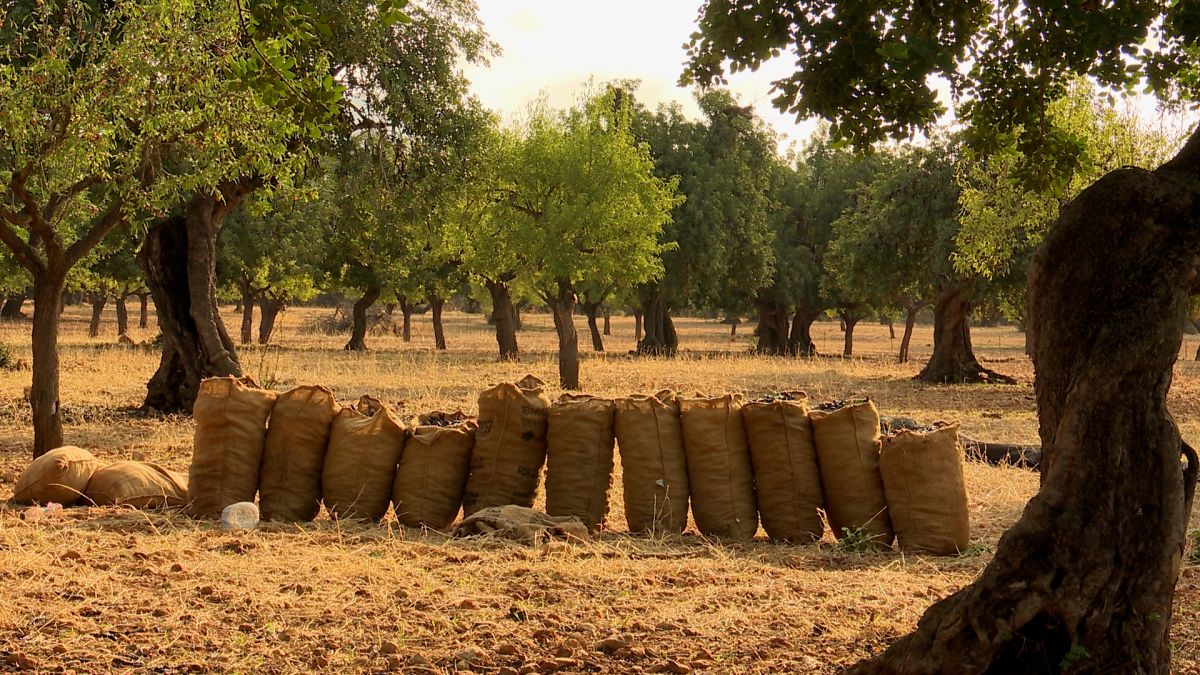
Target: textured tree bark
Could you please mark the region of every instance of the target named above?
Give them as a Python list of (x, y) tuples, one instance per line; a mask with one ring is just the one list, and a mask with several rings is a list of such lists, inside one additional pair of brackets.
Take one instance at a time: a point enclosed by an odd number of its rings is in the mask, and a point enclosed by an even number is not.
[(604, 352), (604, 348), (603, 339), (599, 329), (597, 321), (600, 305), (600, 303), (584, 302), (580, 303), (584, 310), (591, 338), (593, 351), (598, 352)]
[(1196, 454), (1183, 441), (1166, 405), (1200, 248), (1200, 132), (1172, 160), (1154, 172), (1125, 168), (1106, 175), (1068, 204), (1034, 256), (1029, 273), (1027, 350), (1036, 368), (1035, 388), (1042, 445), (1041, 490), (1027, 505), (1020, 520), (1001, 538), (994, 558), (972, 584), (929, 608), (914, 631), (879, 656), (852, 669), (858, 673), (1020, 673), (1073, 672), (1170, 673), (1172, 607), (1198, 468)]
[(970, 302), (961, 286), (947, 283), (940, 291), (934, 306), (934, 351), (929, 361), (918, 375), (917, 380), (933, 383), (995, 382), (1016, 383), (1012, 378), (997, 373), (981, 366), (973, 352), (969, 326)]
[(274, 331), (275, 326), (279, 313), (285, 308), (286, 304), (285, 300), (264, 296), (259, 300), (261, 317), (260, 319), (258, 341), (259, 345), (264, 345), (269, 344)]
[(26, 293), (23, 291), (18, 293), (13, 293), (6, 296), (3, 306), (0, 310), (0, 320), (20, 320), (25, 318), (21, 310), (27, 298)]
[(788, 338), (789, 330), (789, 308), (781, 303), (761, 299), (757, 302), (758, 316), (757, 332), (758, 336), (756, 351), (761, 354), (776, 355), (788, 355), (791, 351)]
[(91, 307), (91, 315), (88, 332), (88, 336), (93, 338), (99, 336), (102, 314), (108, 299), (107, 294), (103, 293), (92, 293), (89, 299)]
[(642, 308), (644, 337), (638, 342), (637, 350), (639, 354), (646, 355), (673, 357), (677, 353), (678, 345), (678, 336), (663, 294), (660, 289), (655, 289), (651, 295), (643, 302)]
[[(551, 307), (559, 345), (558, 356), (560, 385), (565, 390), (576, 390), (580, 389), (579, 374), (578, 337), (573, 318), (577, 297), (569, 281), (561, 280), (557, 281), (558, 289), (556, 295), (546, 295), (547, 304)], [(594, 320), (589, 322), (594, 326)]]
[(367, 350), (365, 339), (367, 328), (367, 311), (378, 299), (382, 291), (378, 284), (367, 288), (363, 295), (354, 303), (352, 313), (352, 334), (350, 339), (344, 347), (345, 350), (354, 351), (363, 351)]
[(32, 331), (32, 380), (30, 392), (30, 400), (34, 431), (33, 457), (38, 457), (53, 449), (63, 445), (63, 434), (59, 396), (59, 358), (58, 351), (59, 313), (67, 271), (66, 266), (52, 262), (42, 273), (34, 275), (34, 313)]
[(437, 296), (431, 296), (429, 300), (432, 314), (432, 319), (435, 344), (435, 348), (443, 351), (447, 349), (442, 316), (445, 300)]
[(216, 298), (216, 240), (225, 218), (257, 183), (249, 181), (222, 186), (222, 197), (195, 194), (185, 206), (184, 213), (159, 222), (148, 231), (138, 257), (154, 302), (159, 325), (163, 335), (163, 351), (158, 369), (147, 385), (145, 408), (162, 411), (190, 413), (203, 378), (221, 376), (243, 376), (234, 345), (221, 319)]
[(520, 357), (515, 333), (514, 316), (515, 311), (512, 304), (511, 297), (506, 280), (495, 281), (487, 280), (485, 284), (491, 296), (493, 305), (492, 318), (495, 328), (500, 360), (516, 360)]
[(909, 352), (912, 334), (914, 329), (916, 319), (920, 311), (920, 306), (906, 308), (905, 329), (901, 341), (898, 358), (900, 363), (907, 363), (909, 360)]
[(149, 295), (148, 291), (143, 293), (138, 293), (139, 301), (139, 328), (143, 329), (148, 328), (148, 301)]
[(801, 305), (796, 308), (793, 318), (788, 340), (790, 353), (796, 355), (804, 357), (812, 357), (817, 355), (817, 350), (811, 336), (811, 327), (814, 321), (821, 315), (823, 308), (814, 308)]
[(115, 303), (117, 322), (117, 329), (118, 335), (127, 335), (129, 326), (127, 303), (127, 299), (130, 294), (128, 290), (122, 290), (115, 296)]

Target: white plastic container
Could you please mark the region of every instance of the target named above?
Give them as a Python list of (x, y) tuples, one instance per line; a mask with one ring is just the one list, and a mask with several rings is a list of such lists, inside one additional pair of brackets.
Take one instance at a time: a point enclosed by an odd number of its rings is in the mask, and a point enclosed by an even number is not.
[(222, 528), (228, 530), (236, 530), (253, 529), (258, 525), (260, 516), (258, 506), (251, 502), (237, 502), (224, 508), (221, 515)]

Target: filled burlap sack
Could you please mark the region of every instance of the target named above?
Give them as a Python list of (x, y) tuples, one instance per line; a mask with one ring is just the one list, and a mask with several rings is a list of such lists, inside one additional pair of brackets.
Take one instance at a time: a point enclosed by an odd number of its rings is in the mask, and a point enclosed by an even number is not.
[(938, 555), (954, 555), (966, 549), (970, 538), (969, 515), (963, 471), (963, 452), (959, 443), (959, 425), (955, 423), (930, 432), (901, 431), (893, 436), (884, 438), (880, 458), (880, 467), (889, 513), (900, 547), (905, 550), (926, 552)]
[(764, 529), (771, 539), (795, 543), (810, 543), (823, 537), (823, 525), (819, 511), (825, 506), (812, 428), (804, 395), (793, 395), (789, 399), (749, 402), (742, 409), (752, 458), (758, 507)]
[(550, 516), (576, 516), (592, 531), (600, 528), (608, 511), (608, 495), (614, 464), (614, 421), (615, 405), (612, 400), (584, 395), (565, 394), (550, 407), (548, 419), (546, 487), (546, 510)]
[(87, 450), (73, 446), (65, 446), (52, 450), (33, 460), (17, 480), (11, 501), (18, 504), (47, 504), (52, 502), (67, 506), (73, 504), (82, 499), (86, 487), (94, 472), (104, 465)]
[(291, 521), (312, 521), (319, 512), (321, 497), (321, 477), (333, 419), (339, 408), (330, 389), (318, 386), (301, 386), (279, 395), (273, 408), (267, 430), (259, 490), (261, 515), (264, 520)]
[(225, 507), (236, 502), (254, 501), (259, 483), (267, 421), (276, 398), (275, 392), (260, 389), (248, 378), (212, 378), (202, 381), (193, 410), (195, 423), (194, 450), (188, 474), (189, 498), (188, 512), (196, 517), (217, 518)]
[(739, 394), (727, 394), (719, 397), (683, 398), (679, 401), (693, 516), (698, 529), (705, 535), (734, 540), (750, 540), (757, 534), (758, 519), (751, 457), (742, 414), (743, 396)]
[(470, 459), (478, 424), (473, 420), (461, 420), (453, 424), (441, 425), (423, 425), (415, 427), (406, 441), (398, 466), (392, 492), (393, 509), (399, 522), (407, 526), (446, 529), (453, 523), (459, 512), (470, 466)]
[(550, 401), (544, 392), (545, 383), (531, 374), (516, 383), (501, 383), (482, 392), (479, 397), (478, 429), (471, 459), (471, 469), (463, 502), (463, 514), (468, 516), (479, 510), (495, 506), (512, 505), (531, 507), (534, 501), (546, 452), (547, 417)]
[(407, 429), (386, 406), (374, 399), (364, 396), (357, 406), (344, 408), (334, 416), (322, 474), (322, 492), (324, 504), (331, 515), (341, 519), (379, 520), (387, 513), (398, 463), (406, 440)]
[(830, 410), (815, 410), (810, 413), (827, 516), (838, 540), (853, 535), (867, 538), (878, 547), (889, 547), (894, 537), (879, 469), (880, 431), (879, 415), (873, 403), (865, 401)]
[(188, 480), (186, 475), (166, 469), (156, 464), (134, 461), (120, 461), (97, 470), (92, 476), (85, 490), (86, 498), (98, 506), (128, 506), (138, 509), (157, 509), (182, 506), (188, 503)]
[(678, 403), (674, 392), (663, 390), (652, 396), (635, 395), (617, 400), (614, 427), (621, 461), (624, 505), (627, 524), (631, 532), (681, 533), (687, 526), (689, 495), (689, 482)]

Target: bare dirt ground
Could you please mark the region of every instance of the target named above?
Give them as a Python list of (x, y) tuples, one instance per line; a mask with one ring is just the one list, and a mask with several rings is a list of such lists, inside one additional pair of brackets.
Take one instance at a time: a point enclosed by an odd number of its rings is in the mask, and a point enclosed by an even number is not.
[[(324, 516), (308, 525), (269, 525), (246, 533), (228, 533), (182, 516), (95, 508), (70, 509), (59, 517), (27, 524), (14, 508), (0, 508), (0, 667), (16, 671), (73, 672), (449, 672), (832, 672), (880, 650), (910, 629), (928, 605), (974, 579), (1038, 485), (1035, 473), (969, 464), (966, 471), (974, 545), (963, 557), (943, 558), (843, 551), (831, 542), (797, 548), (765, 542), (723, 547), (695, 536), (655, 541), (625, 535), (619, 481), (613, 486), (610, 530), (588, 544), (528, 547), (496, 541), (450, 540), (440, 533), (333, 522)], [(1004, 442), (1037, 442), (1031, 366), (1023, 353), (1023, 335), (1009, 327), (974, 330), (976, 349), (991, 368), (1018, 377), (1017, 386), (925, 386), (910, 381), (931, 350), (931, 327), (918, 326), (911, 365), (893, 363), (898, 344), (882, 325), (860, 324), (855, 359), (823, 357), (808, 361), (743, 355), (753, 343), (749, 325), (731, 342), (728, 325), (693, 318), (679, 321), (685, 353), (673, 360), (631, 358), (633, 319), (615, 317), (606, 355), (585, 354), (581, 377), (587, 392), (613, 396), (667, 387), (686, 392), (807, 390), (816, 400), (870, 394), (885, 414), (961, 421), (965, 435)], [(247, 348), (241, 355), (248, 374), (276, 390), (310, 382), (330, 386), (345, 401), (368, 392), (410, 415), (437, 408), (473, 410), (479, 389), (529, 372), (555, 382), (554, 336), (548, 315), (530, 315), (520, 336), (522, 363), (496, 363), (494, 338), (480, 317), (453, 313), (447, 319), (448, 354), (434, 352), (428, 317), (416, 317), (413, 342), (373, 335), (365, 355), (340, 351), (346, 336), (317, 334), (306, 328), (330, 310), (294, 308), (282, 315), (277, 346)], [(185, 417), (143, 417), (134, 412), (159, 358), (154, 348), (117, 346), (110, 316), (106, 335), (88, 339), (83, 308), (67, 308), (62, 362), (66, 439), (108, 460), (145, 459), (186, 471), (191, 451), (192, 422)], [(0, 372), (0, 499), (7, 499), (31, 449), (27, 370)], [(1176, 672), (1200, 674), (1200, 565), (1185, 563), (1176, 600), (1173, 636)], [(1186, 438), (1200, 438), (1200, 364), (1190, 361), (1198, 338), (1186, 338), (1170, 403)], [(28, 361), (28, 324), (0, 325), (0, 339)], [(823, 354), (840, 354), (841, 332), (832, 322), (818, 324), (816, 341)], [(148, 341), (154, 333), (134, 330), (133, 338)], [(590, 344), (581, 319), (581, 348)]]

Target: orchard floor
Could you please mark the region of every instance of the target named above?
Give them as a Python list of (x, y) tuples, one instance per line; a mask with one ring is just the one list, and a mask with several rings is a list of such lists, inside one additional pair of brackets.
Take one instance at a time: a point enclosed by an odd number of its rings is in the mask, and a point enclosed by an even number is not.
[[(963, 556), (947, 558), (841, 551), (829, 539), (817, 546), (792, 547), (762, 541), (725, 547), (693, 536), (655, 542), (625, 535), (619, 481), (612, 490), (611, 530), (586, 545), (555, 544), (534, 548), (494, 541), (450, 540), (439, 533), (332, 522), (324, 516), (310, 525), (269, 525), (248, 533), (227, 533), (181, 516), (82, 507), (37, 523), (24, 522), (16, 509), (0, 507), (0, 669), (55, 672), (309, 672), (313, 671), (500, 672), (502, 668), (598, 672), (832, 672), (877, 652), (911, 628), (927, 606), (971, 581), (991, 558), (999, 538), (1037, 488), (1037, 476), (1022, 469), (966, 465), (974, 544)], [(881, 325), (859, 325), (855, 359), (823, 357), (806, 361), (744, 355), (753, 342), (748, 324), (731, 343), (728, 325), (696, 319), (679, 320), (683, 354), (672, 360), (631, 358), (633, 319), (615, 316), (606, 355), (589, 354), (586, 326), (580, 319), (583, 387), (594, 394), (618, 395), (667, 387), (687, 392), (807, 390), (816, 400), (870, 394), (885, 414), (961, 421), (964, 434), (1004, 442), (1037, 442), (1031, 366), (1023, 353), (1023, 335), (1011, 328), (975, 329), (975, 347), (988, 366), (1019, 379), (1016, 386), (925, 386), (910, 380), (931, 350), (931, 328), (919, 325), (913, 344), (914, 363), (899, 365), (891, 357), (898, 345)], [(478, 316), (448, 314), (449, 352), (435, 353), (427, 317), (416, 316), (412, 342), (371, 335), (366, 354), (343, 353), (344, 335), (324, 335), (310, 329), (329, 309), (293, 309), (282, 315), (275, 346), (247, 348), (241, 358), (248, 375), (276, 390), (310, 382), (330, 386), (345, 401), (367, 392), (397, 405), (407, 416), (436, 408), (473, 409), (480, 388), (530, 372), (555, 382), (554, 335), (547, 315), (530, 315), (519, 337), (524, 358), (517, 364), (495, 362), (493, 334)], [(159, 357), (154, 348), (117, 346), (110, 317), (101, 338), (86, 338), (86, 310), (67, 308), (62, 351), (62, 395), (68, 443), (90, 448), (104, 460), (145, 459), (186, 471), (191, 451), (192, 422), (184, 417), (142, 417), (135, 412)], [(0, 371), (0, 499), (6, 499), (31, 450), (30, 419), (24, 397), (29, 371)], [(1176, 672), (1200, 673), (1200, 566), (1185, 562), (1177, 593), (1173, 636)], [(1198, 338), (1186, 337), (1169, 403), (1186, 437), (1200, 438), (1200, 365), (1190, 360)], [(0, 339), (28, 361), (28, 323), (0, 325)], [(822, 354), (841, 353), (837, 323), (819, 323), (816, 340)], [(595, 648), (614, 636), (630, 646), (611, 655)], [(134, 330), (134, 340), (149, 341), (154, 332)], [(239, 320), (230, 310), (225, 320), (235, 331)]]

